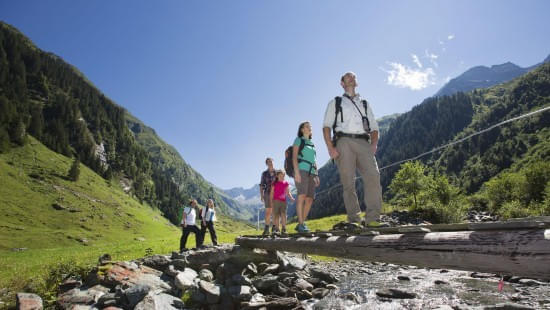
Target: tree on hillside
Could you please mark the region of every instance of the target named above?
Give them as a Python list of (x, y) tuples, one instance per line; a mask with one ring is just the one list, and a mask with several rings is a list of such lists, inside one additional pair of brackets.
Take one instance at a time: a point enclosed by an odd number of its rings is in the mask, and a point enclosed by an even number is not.
[(411, 195), (414, 203), (414, 209), (418, 209), (418, 196), (426, 187), (428, 183), (426, 173), (426, 167), (421, 163), (417, 161), (404, 163), (393, 179), (389, 187), (390, 189), (397, 199), (404, 198), (406, 201), (410, 201)]
[(80, 167), (79, 169), (80, 163), (80, 161), (77, 155), (74, 160), (70, 169), (68, 173), (68, 178), (73, 181), (77, 182), (79, 177), (80, 171)]

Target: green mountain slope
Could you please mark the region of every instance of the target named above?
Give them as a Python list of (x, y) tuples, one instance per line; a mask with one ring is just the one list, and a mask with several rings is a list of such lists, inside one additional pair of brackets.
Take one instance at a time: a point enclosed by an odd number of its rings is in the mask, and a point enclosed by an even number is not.
[[(68, 181), (66, 176), (74, 160), (50, 150), (34, 138), (30, 137), (25, 145), (0, 154), (0, 290), (7, 288), (0, 296), (1, 301), (10, 303), (15, 300), (14, 293), (22, 290), (39, 292), (43, 296), (49, 292), (45, 281), (51, 269), (61, 266), (86, 266), (95, 264), (100, 254), (109, 253), (117, 260), (138, 258), (148, 253), (169, 253), (179, 248), (180, 228), (169, 222), (159, 211), (126, 194), (117, 181), (108, 181), (81, 164), (78, 182)], [(251, 233), (254, 229), (246, 223), (220, 214), (216, 226), (220, 242), (233, 242), (238, 233)], [(194, 247), (195, 241), (193, 235), (188, 242)], [(210, 245), (210, 238), (207, 233), (205, 242)]]
[(55, 152), (71, 157), (78, 157), (82, 163), (107, 180), (114, 179), (124, 180), (130, 194), (162, 211), (163, 215), (174, 223), (178, 221), (178, 208), (192, 196), (202, 203), (210, 198), (214, 199), (222, 212), (241, 218), (250, 216), (244, 211), (240, 211), (239, 204), (223, 194), (189, 167), (172, 147), (163, 142), (154, 132), (132, 116), (123, 108), (115, 104), (93, 85), (75, 68), (54, 55), (40, 50), (27, 38), (12, 26), (0, 22), (0, 153), (8, 151), (13, 145), (25, 145), (25, 135), (30, 134)]
[[(214, 185), (208, 182), (197, 172), (188, 165), (180, 155), (175, 148), (163, 141), (156, 133), (153, 129), (147, 126), (128, 112), (125, 115), (127, 125), (133, 133), (136, 140), (148, 153), (152, 161), (155, 172), (166, 177), (177, 185), (177, 189), (183, 196), (196, 198), (200, 203), (205, 204), (207, 198), (212, 198), (217, 206), (221, 206), (221, 210), (226, 214), (232, 217), (246, 220), (250, 218), (252, 214), (251, 209), (246, 206), (240, 204)], [(171, 205), (166, 205), (165, 209), (169, 209)]]
[[(404, 159), (410, 158), (444, 144), (495, 124), (503, 120), (540, 108), (550, 105), (550, 64), (546, 63), (534, 70), (512, 81), (483, 90), (475, 90), (469, 93), (458, 93), (448, 96), (428, 98), (410, 111), (399, 116), (390, 126), (389, 130), (381, 139), (377, 156), (380, 167)], [(493, 130), (444, 150), (419, 159), (436, 170), (452, 175), (455, 183), (467, 193), (473, 193), (479, 190), (482, 184), (519, 161), (533, 162), (550, 158), (548, 133), (550, 126), (550, 113), (546, 112)], [(317, 197), (310, 214), (313, 218), (344, 212), (341, 188), (336, 188)], [(320, 169), (321, 185), (318, 191), (324, 191), (339, 183), (339, 177), (335, 165), (329, 163)], [(395, 166), (381, 171), (381, 182), (384, 188), (388, 186), (399, 167)], [(361, 181), (357, 181), (358, 194), (362, 197)]]
[(0, 199), (1, 211), (0, 224), (3, 232), (0, 236), (0, 249), (24, 248), (35, 249), (112, 242), (135, 242), (136, 238), (155, 238), (177, 234), (180, 230), (170, 223), (158, 212), (125, 194), (117, 183), (106, 181), (84, 165), (80, 166), (80, 176), (77, 182), (67, 180), (66, 176), (72, 162), (70, 158), (52, 151), (30, 136), (28, 144), (0, 155)]

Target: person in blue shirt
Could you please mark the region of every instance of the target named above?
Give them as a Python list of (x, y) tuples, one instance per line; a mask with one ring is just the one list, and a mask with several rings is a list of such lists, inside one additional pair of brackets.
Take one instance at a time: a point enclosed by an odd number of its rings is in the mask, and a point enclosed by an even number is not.
[(292, 160), (295, 173), (294, 179), (298, 194), (298, 199), (296, 205), (297, 214), (299, 223), (296, 227), (297, 232), (308, 232), (309, 230), (305, 222), (314, 200), (315, 193), (315, 189), (320, 183), (317, 170), (316, 159), (316, 154), (315, 147), (312, 141), (312, 129), (310, 123), (306, 121), (300, 124), (298, 129), (297, 136), (293, 144), (293, 156)]

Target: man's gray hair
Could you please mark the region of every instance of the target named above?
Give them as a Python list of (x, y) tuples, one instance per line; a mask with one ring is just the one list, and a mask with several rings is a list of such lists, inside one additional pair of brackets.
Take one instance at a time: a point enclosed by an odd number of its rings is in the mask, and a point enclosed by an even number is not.
[(356, 75), (355, 73), (351, 71), (348, 71), (344, 73), (341, 77), (341, 82), (343, 82), (344, 78), (347, 74), (353, 74), (355, 77)]

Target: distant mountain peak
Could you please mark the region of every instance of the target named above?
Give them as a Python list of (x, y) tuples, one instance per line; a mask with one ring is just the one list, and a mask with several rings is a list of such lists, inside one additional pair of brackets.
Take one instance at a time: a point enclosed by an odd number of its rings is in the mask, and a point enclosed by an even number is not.
[(543, 63), (550, 62), (550, 54), (543, 62), (527, 68), (523, 68), (511, 62), (507, 62), (489, 67), (485, 66), (476, 66), (469, 69), (457, 77), (452, 79), (441, 88), (434, 96), (440, 96), (451, 95), (458, 92), (467, 92), (479, 88), (486, 88), (509, 81), (522, 75), (534, 69)]

